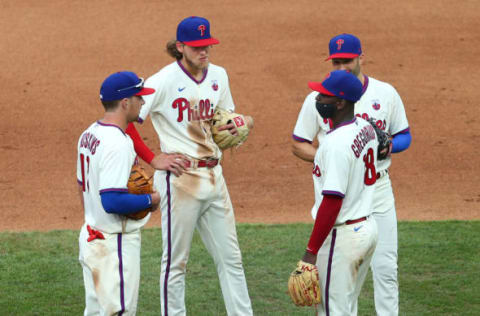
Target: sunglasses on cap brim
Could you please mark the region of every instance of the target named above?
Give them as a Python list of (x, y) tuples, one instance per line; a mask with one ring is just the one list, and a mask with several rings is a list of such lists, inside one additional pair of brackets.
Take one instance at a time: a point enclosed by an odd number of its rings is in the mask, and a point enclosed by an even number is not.
[(139, 89), (143, 88), (144, 84), (144, 78), (140, 78), (139, 77), (140, 81), (138, 84), (124, 88), (116, 90), (118, 91), (116, 92), (119, 92), (135, 88), (139, 88)]

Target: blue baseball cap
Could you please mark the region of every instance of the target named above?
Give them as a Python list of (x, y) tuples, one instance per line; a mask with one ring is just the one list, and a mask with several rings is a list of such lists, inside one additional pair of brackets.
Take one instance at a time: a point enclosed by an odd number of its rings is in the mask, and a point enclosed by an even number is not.
[(183, 43), (188, 46), (195, 47), (200, 47), (212, 45), (219, 44), (219, 40), (218, 40), (210, 36), (210, 24), (208, 20), (204, 18), (195, 16), (191, 16), (186, 18), (180, 22), (177, 28), (177, 40)]
[(338, 35), (332, 38), (329, 43), (329, 50), (330, 56), (325, 60), (329, 60), (335, 58), (341, 58), (352, 59), (357, 57), (362, 54), (361, 44), (359, 39), (355, 36), (350, 34), (344, 34)]
[(153, 89), (144, 87), (144, 79), (138, 77), (135, 73), (128, 71), (120, 71), (122, 72), (117, 72), (107, 77), (102, 84), (100, 91), (100, 99), (103, 101), (107, 101), (120, 100), (124, 98), (128, 98), (135, 95), (139, 96), (152, 94), (156, 91)]
[(309, 86), (312, 90), (320, 92), (322, 94), (329, 96), (333, 96), (353, 102), (357, 102), (361, 98), (362, 94), (362, 90), (363, 86), (361, 82), (356, 76), (349, 72), (344, 70), (337, 70), (330, 72), (322, 82), (309, 82)]

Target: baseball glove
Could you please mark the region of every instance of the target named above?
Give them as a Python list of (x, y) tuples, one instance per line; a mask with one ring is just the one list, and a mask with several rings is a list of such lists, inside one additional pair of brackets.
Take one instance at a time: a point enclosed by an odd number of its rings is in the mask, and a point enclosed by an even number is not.
[[(249, 128), (246, 121), (244, 115), (228, 111), (217, 107), (214, 114), (213, 118), (212, 127), (212, 133), (213, 139), (218, 146), (222, 150), (233, 147), (237, 147), (241, 145), (247, 138), (249, 133)], [(227, 130), (218, 131), (218, 128), (224, 125), (232, 123), (233, 122), (236, 128), (238, 135), (233, 135)]]
[[(128, 192), (132, 194), (149, 194), (153, 193), (153, 184), (152, 177), (149, 177), (144, 169), (139, 165), (133, 165), (130, 176), (128, 182), (127, 186), (128, 188)], [(144, 218), (153, 208), (149, 208), (144, 210), (133, 213), (126, 215), (129, 219), (139, 220)]]
[(380, 129), (376, 123), (376, 120), (370, 118), (368, 121), (373, 127), (377, 136), (377, 138), (379, 145), (378, 144), (377, 159), (379, 160), (383, 160), (387, 158), (391, 153), (392, 147), (392, 143), (390, 135), (381, 129)]
[(297, 263), (297, 267), (291, 274), (288, 281), (288, 288), (290, 296), (294, 304), (298, 306), (310, 306), (313, 304), (321, 304), (321, 292), (319, 284), (319, 277), (317, 267), (314, 265), (301, 260)]

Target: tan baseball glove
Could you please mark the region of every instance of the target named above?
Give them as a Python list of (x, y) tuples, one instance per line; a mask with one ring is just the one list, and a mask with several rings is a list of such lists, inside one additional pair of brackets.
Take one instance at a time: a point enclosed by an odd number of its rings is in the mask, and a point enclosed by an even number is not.
[(314, 265), (301, 260), (297, 263), (297, 267), (291, 274), (288, 281), (288, 288), (290, 296), (295, 305), (300, 306), (310, 306), (313, 304), (321, 304), (321, 292), (319, 284), (319, 277), (317, 267)]
[[(247, 138), (250, 130), (244, 115), (228, 111), (217, 107), (215, 111), (214, 115), (212, 119), (212, 133), (213, 139), (218, 146), (222, 150), (233, 147), (237, 147), (241, 145)], [(227, 130), (218, 131), (218, 128), (225, 125), (229, 124), (234, 122), (238, 135), (233, 135)]]
[[(132, 194), (149, 194), (153, 193), (153, 181), (151, 176), (149, 177), (145, 170), (139, 165), (133, 165), (130, 176), (128, 182), (127, 186), (128, 188), (128, 192)], [(147, 208), (149, 209), (142, 210), (138, 212), (126, 215), (131, 219), (138, 220), (143, 219), (148, 213), (152, 211), (152, 208)]]

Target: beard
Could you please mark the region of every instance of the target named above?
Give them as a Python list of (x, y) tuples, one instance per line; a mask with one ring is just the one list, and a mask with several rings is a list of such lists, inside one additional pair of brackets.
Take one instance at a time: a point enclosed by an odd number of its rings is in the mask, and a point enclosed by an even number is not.
[(189, 68), (193, 69), (202, 70), (208, 68), (209, 63), (208, 58), (206, 62), (200, 62), (202, 61), (195, 62), (184, 55), (183, 58), (184, 56), (185, 61)]

